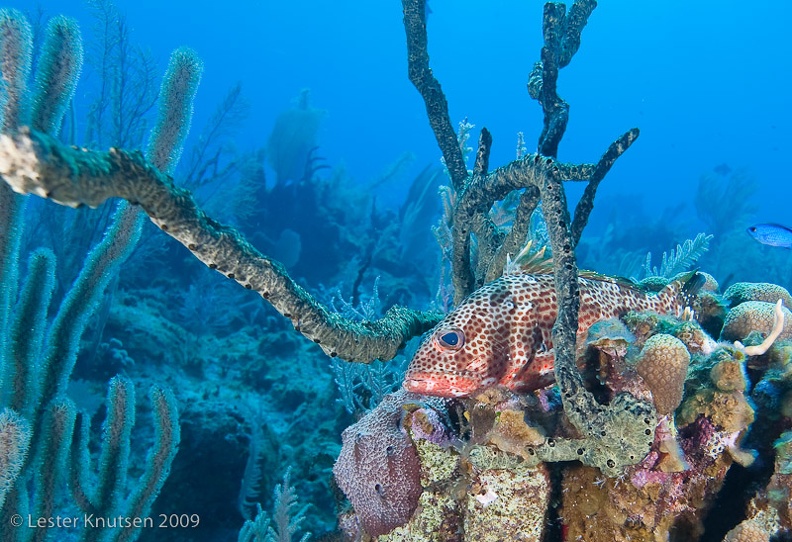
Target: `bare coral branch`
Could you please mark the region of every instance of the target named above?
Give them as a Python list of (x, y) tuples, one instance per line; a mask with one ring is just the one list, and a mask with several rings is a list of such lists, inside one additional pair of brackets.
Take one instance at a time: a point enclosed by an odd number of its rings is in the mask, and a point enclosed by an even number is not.
[(407, 37), (408, 61), (408, 72), (410, 80), (422, 96), (430, 123), (443, 156), (455, 189), (460, 190), (468, 175), (461, 151), (449, 115), (447, 101), (439, 82), (434, 76), (429, 66), (428, 43), (426, 24), (426, 0), (403, 0), (404, 24)]
[(598, 186), (615, 162), (632, 144), (638, 137), (639, 131), (636, 127), (623, 134), (620, 138), (613, 142), (597, 164), (580, 199), (576, 205), (571, 230), (573, 245), (577, 246), (594, 205), (594, 199)]
[[(470, 244), (471, 244), (471, 233), (476, 233), (477, 237), (485, 243), (494, 236), (494, 227), (482, 213), (475, 214), (472, 209), (462, 208), (457, 204), (454, 210), (452, 225), (453, 250), (452, 255), (452, 278), (457, 302), (473, 291), (476, 286), (475, 275), (472, 268)], [(480, 179), (486, 176), (489, 165), (489, 159), (492, 140), (490, 132), (485, 127), (480, 134), (477, 153), (473, 173), (473, 179)], [(467, 177), (463, 186), (467, 187), (469, 183)]]
[(548, 1), (544, 6), (543, 27), (544, 45), (541, 52), (541, 61), (536, 64), (528, 82), (529, 94), (540, 102), (544, 113), (544, 126), (539, 140), (538, 149), (539, 153), (545, 156), (557, 156), (558, 146), (565, 132), (568, 120), (569, 106), (557, 93), (558, 70), (568, 65), (580, 44), (580, 36), (593, 10), (597, 5), (595, 0), (576, 0), (568, 12), (563, 4)]
[(766, 353), (782, 333), (784, 329), (784, 323), (785, 319), (783, 309), (783, 300), (779, 299), (775, 305), (774, 312), (774, 322), (772, 330), (761, 344), (753, 346), (745, 346), (739, 341), (735, 341), (734, 346), (739, 350), (750, 356), (759, 356)]
[(552, 159), (548, 158), (544, 160), (547, 170), (546, 181), (540, 188), (544, 214), (553, 250), (553, 263), (558, 315), (552, 331), (554, 350), (554, 374), (560, 390), (565, 413), (571, 423), (584, 435), (583, 439), (548, 444), (538, 451), (540, 456), (551, 461), (572, 459), (571, 449), (583, 463), (598, 467), (605, 475), (614, 476), (621, 474), (623, 467), (640, 462), (648, 453), (653, 442), (657, 416), (654, 406), (627, 393), (621, 393), (607, 405), (600, 404), (584, 386), (581, 375), (576, 366), (576, 339), (580, 303), (578, 273), (569, 224), (569, 216), (565, 193)]
[[(471, 176), (457, 196), (454, 208), (453, 221), (454, 247), (452, 261), (455, 301), (458, 302), (491, 276), (497, 277), (502, 272), (506, 254), (503, 250), (515, 252), (519, 251), (518, 241), (524, 239), (529, 223), (530, 213), (535, 205), (536, 190), (543, 185), (547, 174), (545, 158), (537, 154), (531, 154), (486, 174)], [(519, 216), (520, 224), (516, 219), (512, 229), (513, 235), (507, 235), (497, 229), (488, 218), (488, 213), (494, 203), (505, 198), (510, 191), (529, 188)], [(597, 166), (593, 164), (565, 164), (553, 162), (553, 167), (559, 179), (571, 181), (586, 181), (596, 172)], [(470, 274), (470, 235), (475, 233), (479, 244), (479, 264), (476, 275)]]
[(528, 187), (521, 196), (515, 212), (513, 224), (490, 264), (486, 274), (485, 283), (494, 280), (502, 275), (509, 254), (518, 254), (525, 245), (529, 233), (532, 214), (539, 204), (539, 190), (535, 187)]
[(378, 321), (353, 322), (329, 311), (292, 280), (280, 263), (261, 254), (234, 229), (214, 221), (199, 208), (189, 192), (174, 185), (173, 180), (149, 164), (141, 153), (112, 149), (108, 153), (68, 147), (45, 133), (24, 128), (14, 134), (0, 136), (0, 175), (17, 193), (32, 193), (71, 207), (85, 205), (96, 207), (111, 197), (119, 197), (140, 205), (158, 227), (185, 246), (201, 261), (247, 288), (257, 292), (293, 323), (294, 327), (330, 355), (357, 362), (391, 359), (409, 338), (422, 334), (439, 320), (439, 315), (394, 306)]

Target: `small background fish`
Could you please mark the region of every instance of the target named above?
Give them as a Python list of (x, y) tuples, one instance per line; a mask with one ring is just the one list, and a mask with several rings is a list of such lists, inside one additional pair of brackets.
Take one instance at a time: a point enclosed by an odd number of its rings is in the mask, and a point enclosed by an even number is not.
[(758, 242), (766, 245), (788, 248), (792, 248), (792, 229), (782, 225), (773, 223), (764, 223), (755, 225), (747, 228), (747, 232)]

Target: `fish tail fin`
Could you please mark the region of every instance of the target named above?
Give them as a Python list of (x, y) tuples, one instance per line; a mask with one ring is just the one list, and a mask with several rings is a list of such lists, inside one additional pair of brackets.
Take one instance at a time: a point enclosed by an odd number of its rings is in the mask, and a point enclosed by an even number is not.
[(687, 309), (694, 309), (697, 304), (698, 295), (702, 288), (706, 282), (706, 276), (696, 270), (678, 276), (657, 294), (663, 299), (663, 305), (668, 307), (670, 313), (675, 313), (679, 316)]

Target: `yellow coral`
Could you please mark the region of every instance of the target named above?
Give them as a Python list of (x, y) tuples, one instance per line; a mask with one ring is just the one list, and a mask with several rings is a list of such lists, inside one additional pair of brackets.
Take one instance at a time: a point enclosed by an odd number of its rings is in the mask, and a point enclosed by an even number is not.
[(713, 366), (710, 372), (710, 378), (716, 388), (722, 391), (745, 391), (747, 386), (747, 381), (743, 363), (735, 359), (724, 359)]
[(490, 442), (501, 450), (518, 455), (527, 460), (535, 459), (528, 452), (528, 447), (541, 445), (544, 441), (544, 435), (540, 428), (529, 426), (524, 419), (523, 411), (505, 410), (499, 413), (496, 424), (489, 436)]
[[(775, 321), (775, 303), (760, 301), (749, 301), (740, 304), (731, 310), (726, 318), (720, 339), (726, 341), (742, 341), (753, 331), (757, 331), (768, 337), (773, 329)], [(784, 317), (783, 330), (780, 335), (779, 339), (787, 339), (792, 338), (792, 313), (784, 306), (782, 310)]]
[(736, 527), (727, 533), (724, 542), (768, 542), (770, 537), (768, 533), (755, 521), (751, 520), (745, 520)]
[(546, 522), (546, 514), (551, 489), (549, 470), (543, 465), (536, 468), (523, 467), (512, 470), (489, 470), (476, 474), (468, 491), (467, 508), (464, 523), (464, 542), (499, 542), (505, 540), (527, 542), (539, 542), (543, 540)]
[(668, 334), (657, 334), (647, 340), (640, 354), (636, 369), (652, 392), (658, 414), (670, 414), (678, 407), (682, 399), (684, 384), (690, 360), (690, 355), (683, 342)]
[(749, 301), (760, 301), (774, 303), (779, 299), (783, 300), (785, 306), (789, 307), (792, 306), (792, 297), (786, 289), (778, 285), (767, 283), (760, 283), (740, 282), (732, 285), (724, 292), (723, 297), (728, 302), (730, 307), (734, 307), (742, 303)]
[(700, 389), (687, 399), (677, 414), (677, 421), (680, 426), (694, 422), (699, 415), (703, 414), (709, 418), (714, 425), (729, 433), (739, 432), (747, 428), (754, 420), (754, 412), (741, 391), (725, 392), (709, 389)]

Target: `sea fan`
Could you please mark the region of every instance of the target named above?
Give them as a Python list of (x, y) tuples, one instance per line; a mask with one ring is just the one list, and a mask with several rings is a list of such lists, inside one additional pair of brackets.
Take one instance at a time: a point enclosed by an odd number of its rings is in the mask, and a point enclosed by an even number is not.
[[(291, 485), (290, 476), (291, 469), (287, 468), (282, 484), (278, 484), (274, 491), (274, 499), (273, 516), (271, 520), (262, 510), (261, 506), (257, 503), (257, 513), (255, 519), (246, 521), (239, 533), (238, 542), (292, 542), (294, 534), (299, 530), (301, 523), (305, 520), (305, 516), (308, 506), (299, 507), (295, 488)], [(310, 533), (305, 533), (298, 542), (307, 542), (310, 537)], [(274, 519), (274, 526), (271, 524)]]
[(688, 239), (682, 245), (678, 244), (676, 248), (669, 253), (663, 252), (660, 268), (651, 266), (651, 261), (652, 257), (651, 252), (647, 253), (646, 259), (644, 265), (644, 271), (645, 277), (656, 276), (671, 278), (680, 273), (690, 270), (708, 249), (713, 236), (704, 233), (700, 233), (693, 239)]

